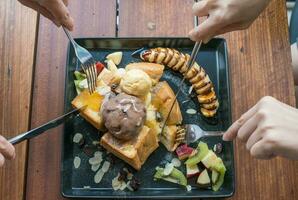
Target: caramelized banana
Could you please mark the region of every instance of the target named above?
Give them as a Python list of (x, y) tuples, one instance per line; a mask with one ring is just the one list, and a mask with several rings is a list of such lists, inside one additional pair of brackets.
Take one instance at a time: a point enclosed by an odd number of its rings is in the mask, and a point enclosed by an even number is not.
[(156, 48), (145, 50), (138, 52), (142, 60), (149, 62), (157, 63), (162, 64), (174, 70), (174, 71), (178, 71), (185, 76), (187, 80), (191, 83), (195, 91), (198, 96), (197, 97), (201, 107), (200, 112), (206, 117), (213, 117), (216, 113), (219, 106), (219, 103), (216, 96), (213, 85), (209, 77), (206, 73), (204, 69), (195, 62), (193, 66), (188, 70), (187, 68), (187, 64), (190, 58), (189, 54), (182, 53), (175, 49), (158, 47)]

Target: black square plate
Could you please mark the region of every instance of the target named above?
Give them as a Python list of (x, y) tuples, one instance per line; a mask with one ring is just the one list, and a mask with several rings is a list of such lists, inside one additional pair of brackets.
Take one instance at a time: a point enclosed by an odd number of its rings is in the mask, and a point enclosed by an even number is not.
[[(84, 135), (88, 144), (95, 140), (99, 140), (101, 134), (80, 116), (76, 116), (73, 120), (68, 121), (65, 125), (63, 137), (61, 179), (61, 188), (63, 196), (75, 198), (151, 198), (164, 198), (175, 199), (215, 197), (228, 197), (233, 195), (235, 186), (235, 177), (233, 153), (233, 146), (231, 142), (223, 142), (220, 137), (212, 137), (201, 139), (206, 142), (211, 149), (215, 143), (221, 142), (223, 145), (223, 151), (220, 155), (226, 166), (227, 170), (224, 183), (219, 191), (205, 190), (194, 187), (188, 193), (186, 189), (174, 184), (162, 181), (154, 182), (153, 177), (156, 166), (160, 166), (171, 160), (175, 155), (166, 151), (162, 144), (148, 159), (143, 166), (141, 170), (135, 173), (142, 184), (138, 191), (132, 192), (127, 190), (123, 191), (114, 191), (111, 185), (112, 180), (118, 173), (120, 168), (127, 167), (132, 170), (129, 166), (117, 158), (116, 163), (104, 176), (102, 181), (98, 184), (94, 184), (94, 178), (95, 172), (92, 171), (88, 161), (89, 157), (75, 144), (72, 141), (74, 134), (78, 132)], [(195, 123), (201, 126), (205, 130), (219, 130), (223, 131), (227, 129), (231, 123), (231, 100), (229, 84), (229, 71), (227, 59), (227, 49), (225, 39), (212, 39), (209, 43), (201, 47), (197, 60), (200, 65), (203, 66), (213, 82), (220, 102), (220, 107), (217, 116), (211, 120), (207, 120), (198, 113), (195, 115), (190, 115), (185, 112), (189, 108), (193, 108), (199, 110), (197, 99), (193, 98), (188, 103), (182, 104), (180, 103), (186, 99), (190, 84), (186, 82), (183, 87), (183, 94), (178, 98), (183, 116), (184, 123)], [(106, 54), (117, 51), (123, 51), (123, 57), (120, 68), (131, 62), (141, 61), (131, 57), (131, 53), (137, 49), (145, 46), (150, 47), (170, 47), (175, 48), (183, 52), (191, 53), (194, 43), (186, 38), (79, 38), (75, 40), (81, 45), (89, 50), (97, 60), (104, 61)], [(76, 95), (73, 73), (77, 66), (77, 61), (73, 49), (69, 47), (68, 54), (66, 75), (65, 106), (65, 111), (71, 110), (71, 102)], [(162, 80), (166, 80), (171, 86), (176, 92), (182, 76), (179, 74), (170, 70), (165, 70)], [(76, 170), (73, 165), (74, 156), (79, 156), (81, 159), (81, 166)], [(179, 168), (185, 172), (184, 166)]]

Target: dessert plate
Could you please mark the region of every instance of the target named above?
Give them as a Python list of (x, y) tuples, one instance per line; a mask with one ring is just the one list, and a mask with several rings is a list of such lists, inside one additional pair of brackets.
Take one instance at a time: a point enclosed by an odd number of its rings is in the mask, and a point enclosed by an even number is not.
[[(162, 166), (176, 157), (175, 153), (169, 153), (161, 143), (159, 147), (148, 159), (138, 172), (134, 170), (122, 161), (114, 157), (112, 159), (113, 163), (109, 170), (104, 176), (100, 183), (95, 183), (94, 178), (95, 172), (92, 171), (89, 162), (88, 152), (94, 151), (94, 141), (98, 141), (102, 133), (100, 133), (81, 117), (77, 116), (73, 120), (69, 121), (65, 124), (62, 144), (61, 185), (61, 192), (64, 197), (77, 198), (133, 198), (142, 199), (146, 198), (171, 199), (202, 198), (228, 197), (233, 195), (235, 187), (235, 176), (233, 152), (233, 144), (230, 142), (223, 142), (220, 137), (210, 137), (201, 139), (211, 148), (217, 143), (222, 143), (223, 151), (219, 156), (222, 158), (227, 169), (223, 186), (216, 192), (210, 190), (193, 187), (191, 191), (187, 191), (184, 187), (167, 182), (161, 181), (154, 181), (153, 176), (155, 172), (155, 167)], [(226, 43), (224, 39), (217, 38), (212, 40), (207, 44), (202, 46), (198, 55), (197, 62), (204, 68), (214, 84), (220, 105), (217, 115), (211, 119), (204, 118), (199, 112), (195, 114), (188, 114), (189, 109), (199, 110), (199, 105), (195, 95), (188, 94), (190, 84), (186, 81), (182, 88), (183, 92), (179, 95), (178, 99), (185, 124), (198, 124), (203, 130), (210, 131), (225, 131), (231, 123), (231, 102), (229, 76), (229, 72)], [(117, 51), (123, 51), (123, 57), (119, 66), (123, 67), (130, 62), (141, 62), (141, 60), (131, 56), (131, 53), (140, 48), (145, 47), (151, 48), (156, 47), (170, 47), (186, 53), (191, 53), (194, 43), (187, 38), (76, 38), (76, 42), (85, 48), (88, 49), (96, 60), (103, 62), (107, 54)], [(68, 54), (66, 68), (65, 101), (65, 112), (71, 110), (71, 102), (76, 95), (73, 73), (78, 66), (73, 48), (68, 48)], [(141, 183), (141, 185), (137, 191), (131, 191), (127, 190), (121, 191), (114, 191), (112, 187), (112, 180), (124, 166), (132, 171)], [(167, 81), (175, 92), (182, 77), (179, 73), (166, 69), (161, 79)], [(76, 133), (81, 133), (84, 137), (85, 148), (81, 148), (73, 142), (73, 138)], [(74, 167), (74, 157), (80, 157), (80, 164), (78, 168)], [(184, 165), (180, 167), (185, 173)], [(111, 157), (109, 156), (104, 153), (104, 157)]]

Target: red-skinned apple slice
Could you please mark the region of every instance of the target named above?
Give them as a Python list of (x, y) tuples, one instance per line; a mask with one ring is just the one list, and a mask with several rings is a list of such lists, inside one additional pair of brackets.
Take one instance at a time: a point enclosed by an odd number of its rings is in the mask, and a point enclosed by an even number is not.
[(186, 145), (188, 144), (185, 144), (180, 146), (176, 149), (176, 153), (179, 159), (179, 160), (183, 160), (189, 157), (192, 153), (194, 149), (188, 146)]
[(188, 178), (195, 177), (193, 176), (198, 176), (200, 173), (199, 169), (197, 165), (186, 165), (187, 177)]

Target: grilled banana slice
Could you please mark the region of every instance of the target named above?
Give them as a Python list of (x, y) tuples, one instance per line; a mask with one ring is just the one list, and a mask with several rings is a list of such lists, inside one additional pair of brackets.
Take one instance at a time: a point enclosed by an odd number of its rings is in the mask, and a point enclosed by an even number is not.
[(201, 107), (200, 112), (206, 117), (213, 117), (216, 113), (219, 106), (219, 103), (216, 96), (215, 92), (214, 87), (209, 77), (206, 73), (204, 69), (195, 62), (191, 69), (187, 70), (187, 64), (190, 58), (189, 54), (182, 53), (175, 49), (158, 47), (159, 48), (155, 48), (142, 51), (140, 54), (141, 59), (145, 61), (150, 62), (162, 64), (170, 68), (175, 71), (178, 71), (185, 76), (187, 80), (191, 83), (195, 91), (198, 96), (197, 97)]

